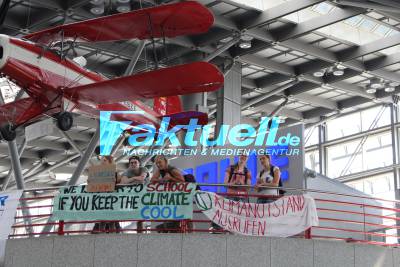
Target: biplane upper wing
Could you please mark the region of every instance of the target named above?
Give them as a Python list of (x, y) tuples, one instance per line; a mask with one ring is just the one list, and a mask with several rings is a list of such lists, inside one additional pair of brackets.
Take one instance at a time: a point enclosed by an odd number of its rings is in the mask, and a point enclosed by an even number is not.
[(196, 62), (193, 63), (175, 66), (152, 71), (145, 72), (130, 76), (70, 88), (64, 90), (64, 97), (76, 102), (100, 104), (107, 104), (138, 99), (180, 95), (209, 91), (213, 91), (219, 88), (223, 85), (224, 79), (223, 74), (212, 64), (205, 62)]
[(126, 40), (135, 38), (146, 39), (164, 37), (173, 37), (181, 35), (186, 35), (202, 33), (208, 31), (214, 20), (212, 13), (206, 7), (196, 2), (188, 1), (179, 3), (164, 5), (113, 15), (98, 18), (75, 23), (67, 24), (58, 26), (24, 36), (25, 38), (35, 42), (47, 44), (57, 40), (77, 39), (79, 41), (96, 42), (107, 41)]
[(37, 101), (32, 98), (28, 97), (29, 98), (20, 99), (0, 106), (0, 127), (7, 123), (9, 123), (15, 126), (23, 124), (43, 114), (43, 108)]

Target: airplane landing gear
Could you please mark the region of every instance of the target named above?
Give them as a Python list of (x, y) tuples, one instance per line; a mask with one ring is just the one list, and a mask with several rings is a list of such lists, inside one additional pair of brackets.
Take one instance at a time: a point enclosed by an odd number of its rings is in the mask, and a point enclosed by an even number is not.
[(73, 124), (73, 118), (71, 114), (72, 113), (66, 112), (61, 112), (56, 116), (57, 122), (57, 126), (60, 130), (65, 131), (66, 131), (70, 130)]
[(11, 141), (15, 140), (16, 136), (16, 132), (12, 125), (8, 124), (1, 127), (0, 126), (0, 131), (2, 138), (6, 141)]

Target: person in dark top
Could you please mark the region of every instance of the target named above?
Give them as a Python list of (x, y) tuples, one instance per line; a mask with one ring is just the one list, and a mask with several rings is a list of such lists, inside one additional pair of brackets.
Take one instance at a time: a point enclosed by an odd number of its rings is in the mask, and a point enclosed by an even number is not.
[(148, 174), (148, 170), (144, 167), (141, 166), (141, 162), (139, 157), (137, 156), (131, 156), (129, 159), (129, 166), (127, 170), (121, 174), (121, 184), (143, 183), (145, 182), (145, 178), (146, 178)]
[(180, 170), (168, 164), (168, 159), (163, 155), (159, 155), (155, 157), (154, 162), (157, 168), (154, 172), (152, 178), (151, 177), (151, 182), (185, 182), (185, 180)]
[[(131, 156), (129, 159), (129, 165), (128, 169), (121, 174), (121, 184), (133, 184), (144, 183), (146, 178), (148, 175), (148, 170), (144, 167), (141, 166), (141, 161), (139, 157), (137, 156)], [(143, 221), (137, 221), (137, 233), (142, 233), (143, 231)]]
[[(271, 188), (265, 188), (266, 187), (278, 187), (280, 179), (280, 171), (278, 167), (271, 164), (270, 159), (270, 155), (260, 155), (259, 158), (262, 168), (258, 174), (255, 189), (258, 193), (270, 196), (269, 198), (258, 198), (257, 203), (269, 203), (275, 201), (279, 195), (279, 190)], [(266, 186), (264, 188), (262, 186)]]
[[(186, 182), (180, 170), (168, 164), (168, 159), (163, 155), (159, 155), (155, 157), (154, 162), (157, 168), (153, 173), (151, 180), (152, 184), (154, 182), (162, 183), (169, 182)], [(179, 232), (180, 228), (180, 221), (168, 221), (155, 226), (159, 233), (175, 233)]]

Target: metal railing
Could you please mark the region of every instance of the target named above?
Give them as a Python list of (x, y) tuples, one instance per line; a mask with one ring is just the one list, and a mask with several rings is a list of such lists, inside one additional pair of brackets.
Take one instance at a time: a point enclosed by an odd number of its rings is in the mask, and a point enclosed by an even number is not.
[[(343, 240), (347, 242), (356, 242), (388, 246), (399, 246), (400, 217), (395, 215), (400, 213), (400, 201), (357, 195), (316, 190), (289, 188), (283, 188), (287, 195), (294, 194), (309, 194), (315, 199), (319, 220), (319, 226), (315, 226), (301, 234), (293, 237)], [(36, 237), (46, 235), (74, 235), (91, 234), (100, 232), (115, 233), (127, 233), (131, 234), (142, 233), (163, 232), (186, 233), (226, 233), (224, 229), (212, 229), (210, 220), (194, 205), (193, 220), (184, 220), (169, 224), (161, 230), (158, 226), (167, 220), (134, 220), (100, 221), (108, 226), (93, 231), (94, 226), (98, 221), (51, 221), (52, 211), (52, 201), (59, 188), (46, 188), (25, 190), (16, 214), (12, 232), (8, 238)], [(256, 202), (256, 198), (279, 198), (279, 196), (268, 196), (251, 192), (244, 196), (251, 202)], [(202, 186), (214, 187), (220, 189), (225, 188), (224, 184), (198, 184)], [(220, 192), (221, 196), (239, 196)], [(109, 227), (112, 225), (121, 227)], [(25, 206), (21, 206), (23, 202)]]

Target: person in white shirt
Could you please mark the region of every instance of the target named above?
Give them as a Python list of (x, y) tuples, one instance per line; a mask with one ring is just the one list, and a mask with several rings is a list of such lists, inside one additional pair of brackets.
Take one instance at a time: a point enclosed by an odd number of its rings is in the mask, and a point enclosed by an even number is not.
[(265, 188), (266, 187), (278, 187), (280, 179), (280, 171), (278, 167), (271, 164), (270, 155), (259, 155), (259, 158), (262, 168), (258, 174), (255, 189), (258, 193), (266, 195), (271, 197), (258, 198), (257, 203), (269, 203), (274, 201), (278, 198), (279, 194), (279, 189)]

